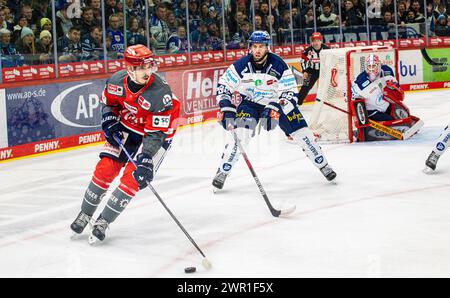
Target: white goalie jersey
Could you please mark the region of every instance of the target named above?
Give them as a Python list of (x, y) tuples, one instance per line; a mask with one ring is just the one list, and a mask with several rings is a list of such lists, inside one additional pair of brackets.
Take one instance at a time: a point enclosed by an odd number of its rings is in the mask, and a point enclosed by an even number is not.
[(386, 65), (382, 65), (381, 68), (380, 77), (371, 83), (368, 76), (365, 71), (358, 75), (352, 85), (352, 98), (364, 98), (367, 110), (370, 111), (376, 110), (381, 112), (385, 112), (389, 106), (389, 102), (384, 99), (383, 91), (386, 86), (386, 82), (390, 81), (397, 82), (394, 71), (390, 67)]

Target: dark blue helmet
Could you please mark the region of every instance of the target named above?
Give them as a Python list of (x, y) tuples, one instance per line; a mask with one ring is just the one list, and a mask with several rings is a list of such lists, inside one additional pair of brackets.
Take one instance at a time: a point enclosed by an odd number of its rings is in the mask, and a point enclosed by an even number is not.
[(272, 42), (270, 34), (266, 31), (256, 31), (254, 32), (253, 32), (248, 40), (248, 42), (249, 46), (254, 43), (260, 43), (270, 46)]

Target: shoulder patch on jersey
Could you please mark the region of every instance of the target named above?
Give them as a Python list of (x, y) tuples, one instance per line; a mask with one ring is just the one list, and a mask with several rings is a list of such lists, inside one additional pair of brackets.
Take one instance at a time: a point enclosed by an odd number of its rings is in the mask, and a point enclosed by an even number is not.
[(145, 97), (139, 96), (138, 98), (138, 102), (141, 107), (146, 110), (149, 110), (151, 107), (151, 103), (144, 98)]
[(124, 91), (124, 88), (121, 86), (116, 85), (108, 83), (107, 86), (107, 91), (108, 93), (113, 95), (122, 96)]
[(366, 87), (371, 83), (369, 82), (371, 81), (367, 80), (362, 83), (362, 87)]

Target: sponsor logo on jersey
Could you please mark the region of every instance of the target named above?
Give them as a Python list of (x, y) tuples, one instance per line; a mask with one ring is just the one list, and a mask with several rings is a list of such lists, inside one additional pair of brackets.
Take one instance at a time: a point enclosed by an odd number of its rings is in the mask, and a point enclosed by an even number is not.
[(262, 85), (262, 80), (258, 79), (255, 81), (255, 86), (257, 87), (261, 85)]
[(137, 108), (125, 102), (124, 103), (125, 108), (131, 112), (131, 113), (136, 114), (137, 114), (138, 110)]
[(266, 84), (269, 85), (271, 85), (277, 81), (273, 80), (268, 80)]
[(168, 128), (170, 124), (170, 116), (166, 116), (154, 115), (152, 121), (152, 123), (153, 127), (158, 128)]
[(300, 112), (298, 113), (294, 112), (290, 115), (287, 115), (288, 120), (291, 122), (294, 122), (292, 121), (297, 120), (298, 124), (302, 119), (303, 121), (303, 117), (301, 113)]
[(315, 158), (315, 161), (317, 164), (321, 164), (324, 160), (323, 156), (318, 156), (320, 157)]
[(164, 94), (163, 100), (163, 104), (166, 106), (170, 106), (172, 103), (172, 96), (170, 94), (166, 94), (165, 96)]
[(144, 98), (145, 97), (139, 96), (138, 101), (139, 105), (146, 110), (149, 110), (151, 106), (151, 103)]
[(440, 151), (444, 151), (445, 147), (445, 145), (441, 142), (439, 142), (438, 144), (437, 142), (436, 149)]
[(367, 81), (363, 82), (362, 86), (363, 88), (367, 87), (370, 83), (370, 81), (369, 80), (365, 80)]
[(111, 84), (108, 84), (107, 86), (107, 90), (109, 94), (120, 96), (124, 95), (123, 94), (123, 87)]
[(222, 167), (224, 171), (230, 171), (232, 167), (232, 165), (228, 163), (223, 164), (223, 167)]
[(250, 118), (253, 116), (249, 113), (245, 113), (244, 111), (242, 111), (236, 114), (236, 118)]

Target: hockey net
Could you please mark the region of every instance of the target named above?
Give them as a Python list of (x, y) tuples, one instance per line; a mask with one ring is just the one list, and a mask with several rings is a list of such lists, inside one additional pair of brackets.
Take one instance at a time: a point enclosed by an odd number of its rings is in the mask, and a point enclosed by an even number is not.
[(320, 54), (320, 72), (317, 95), (310, 121), (310, 127), (316, 136), (319, 142), (326, 143), (338, 143), (353, 142), (353, 122), (351, 112), (351, 85), (354, 80), (364, 69), (365, 59), (369, 54), (374, 53), (378, 55), (382, 64), (389, 65), (395, 72), (398, 81), (398, 55), (397, 50), (386, 46), (370, 46), (368, 47), (358, 47), (323, 50)]

